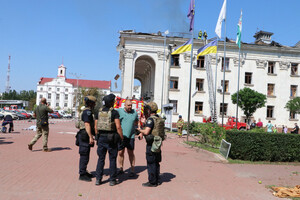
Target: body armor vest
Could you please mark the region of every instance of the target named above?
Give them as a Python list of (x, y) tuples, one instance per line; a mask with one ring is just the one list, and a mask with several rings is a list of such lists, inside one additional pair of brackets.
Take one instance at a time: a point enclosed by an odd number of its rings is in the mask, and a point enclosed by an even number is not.
[(83, 111), (87, 110), (89, 108), (85, 108), (81, 113), (80, 111), (79, 117), (75, 124), (75, 127), (79, 129), (85, 129), (85, 125), (83, 119), (82, 121), (82, 117)]
[(154, 121), (154, 126), (151, 134), (154, 136), (158, 136), (162, 138), (163, 141), (165, 138), (165, 129), (164, 131), (165, 122), (164, 124), (165, 120), (163, 118), (155, 116), (151, 116), (150, 119), (151, 117)]
[(113, 123), (111, 119), (112, 115), (112, 112), (113, 108), (110, 108), (109, 111), (103, 111), (103, 109), (101, 109), (99, 110), (97, 126), (97, 130), (103, 131), (107, 131), (114, 132), (116, 131), (116, 126), (114, 120)]

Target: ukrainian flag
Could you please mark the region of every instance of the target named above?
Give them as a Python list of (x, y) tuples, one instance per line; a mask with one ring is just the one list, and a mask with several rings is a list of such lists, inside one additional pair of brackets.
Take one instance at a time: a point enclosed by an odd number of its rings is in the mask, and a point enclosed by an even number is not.
[(198, 48), (197, 55), (197, 60), (199, 56), (201, 56), (213, 53), (217, 53), (217, 40), (215, 40), (207, 44), (199, 49)]
[(174, 49), (176, 50), (170, 54), (173, 55), (183, 53), (187, 51), (191, 51), (192, 43), (192, 39), (189, 40), (182, 45)]

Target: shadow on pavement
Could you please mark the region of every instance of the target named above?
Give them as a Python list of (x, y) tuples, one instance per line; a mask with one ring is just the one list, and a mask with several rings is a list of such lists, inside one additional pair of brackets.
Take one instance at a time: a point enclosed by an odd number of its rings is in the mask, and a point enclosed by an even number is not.
[(119, 180), (120, 183), (127, 180), (134, 180), (138, 178), (139, 177), (139, 173), (140, 173), (147, 169), (147, 167), (145, 166), (135, 166), (135, 174), (132, 176), (130, 176), (130, 172), (131, 170), (130, 168), (126, 170), (125, 170), (123, 174), (119, 174), (118, 176)]
[(8, 142), (4, 140), (8, 139), (12, 137), (4, 138), (6, 137), (0, 137), (0, 145), (3, 144), (10, 144), (15, 143), (10, 141)]
[(56, 151), (69, 150), (73, 150), (69, 147), (54, 147), (49, 149), (51, 149), (51, 151)]
[(164, 173), (160, 175), (160, 179), (161, 183), (168, 182), (169, 182), (174, 178), (177, 176), (171, 173)]

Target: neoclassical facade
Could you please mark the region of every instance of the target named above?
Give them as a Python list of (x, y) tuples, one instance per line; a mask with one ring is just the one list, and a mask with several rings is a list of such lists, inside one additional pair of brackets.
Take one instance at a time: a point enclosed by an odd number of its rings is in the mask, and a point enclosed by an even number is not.
[[(120, 31), (120, 43), (117, 48), (120, 53), (119, 66), (122, 76), (122, 89), (121, 96), (124, 98), (133, 96), (134, 87), (134, 79), (138, 79), (141, 83), (141, 96), (146, 100), (152, 100), (156, 102), (160, 108), (164, 105), (172, 105), (172, 122), (178, 121), (178, 115), (182, 115), (185, 121), (188, 117), (189, 83), (191, 56), (190, 52), (183, 53), (179, 55), (170, 55), (175, 47), (181, 45), (189, 39), (178, 37), (165, 37), (160, 34), (137, 33), (133, 31)], [(293, 47), (285, 46), (271, 40), (272, 33), (261, 31), (254, 35), (255, 39), (254, 43), (242, 44), (240, 64), (240, 78), (239, 85), (240, 89), (247, 87), (267, 95), (267, 102), (265, 107), (259, 109), (254, 113), (253, 118), (257, 120), (260, 118), (265, 125), (269, 120), (278, 126), (285, 125), (292, 128), (294, 123), (298, 121), (298, 116), (288, 111), (284, 108), (286, 103), (291, 99), (299, 95), (300, 73), (299, 75), (300, 59), (300, 47), (299, 43)], [(226, 123), (228, 116), (236, 116), (236, 105), (231, 102), (231, 95), (237, 91), (238, 80), (239, 50), (235, 42), (230, 40), (226, 42), (226, 49), (225, 68), (224, 65), (224, 42), (220, 41), (218, 45), (218, 53), (196, 59), (197, 50), (204, 45), (204, 41), (195, 39), (193, 51), (190, 116), (191, 120), (202, 122), (203, 118), (210, 117), (210, 100), (208, 86), (212, 82), (213, 88), (216, 84), (216, 110), (219, 123), (221, 121), (222, 111), (222, 94), (223, 69), (225, 69), (225, 79), (224, 114)], [(211, 68), (212, 79), (207, 79), (207, 72), (208, 64)], [(239, 118), (244, 121), (245, 117), (241, 109), (239, 109)]]
[(59, 107), (60, 109), (65, 110), (72, 109), (70, 110), (75, 111), (75, 102), (74, 100), (77, 92), (77, 88), (97, 88), (104, 94), (109, 94), (111, 86), (111, 81), (86, 80), (80, 79), (72, 79), (66, 78), (66, 68), (63, 64), (58, 67), (58, 73), (56, 78), (48, 78), (42, 77), (37, 84), (37, 95), (36, 104), (38, 105), (41, 99), (41, 98), (45, 97), (50, 104), (51, 107), (55, 109)]

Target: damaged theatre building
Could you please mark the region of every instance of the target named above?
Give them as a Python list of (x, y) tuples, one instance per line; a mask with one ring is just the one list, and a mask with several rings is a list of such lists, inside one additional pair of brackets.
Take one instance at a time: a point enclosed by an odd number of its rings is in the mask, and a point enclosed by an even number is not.
[[(189, 85), (191, 53), (187, 52), (176, 55), (171, 55), (175, 47), (181, 45), (186, 42), (188, 38), (172, 36), (165, 36), (158, 32), (157, 34), (139, 33), (132, 30), (120, 31), (120, 39), (117, 49), (120, 53), (119, 68), (121, 70), (122, 86), (121, 96), (124, 98), (133, 96), (135, 79), (139, 81), (141, 85), (141, 97), (146, 101), (155, 101), (158, 105), (168, 116), (167, 121), (171, 124), (177, 121), (180, 114), (186, 122), (188, 118)], [(284, 108), (287, 102), (293, 98), (299, 96), (300, 72), (299, 74), (300, 60), (300, 41), (294, 46), (285, 46), (271, 40), (272, 33), (263, 31), (255, 32), (253, 43), (242, 43), (240, 62), (240, 81), (239, 88), (248, 87), (267, 96), (267, 101), (264, 107), (257, 110), (252, 118), (257, 120), (260, 118), (264, 125), (271, 119), (272, 124), (293, 127), (295, 122), (298, 122), (300, 116), (290, 112)], [(211, 117), (210, 105), (209, 86), (211, 81), (215, 85), (216, 97), (215, 103), (216, 107), (217, 121), (221, 122), (222, 112), (224, 112), (225, 119), (230, 116), (235, 116), (236, 112), (236, 104), (232, 104), (231, 95), (237, 92), (239, 56), (239, 50), (234, 41), (228, 40), (226, 43), (226, 58), (224, 58), (224, 41), (219, 41), (218, 48), (218, 55), (214, 54), (197, 59), (197, 50), (204, 45), (204, 40), (194, 40), (192, 70), (191, 89), (190, 120), (195, 121), (202, 122), (204, 118)], [(225, 70), (224, 106), (224, 110), (222, 109), (223, 81), (223, 70)], [(210, 65), (212, 72), (212, 79), (208, 78), (207, 73), (207, 65)], [(239, 118), (242, 122), (246, 118), (242, 110), (239, 109)]]

